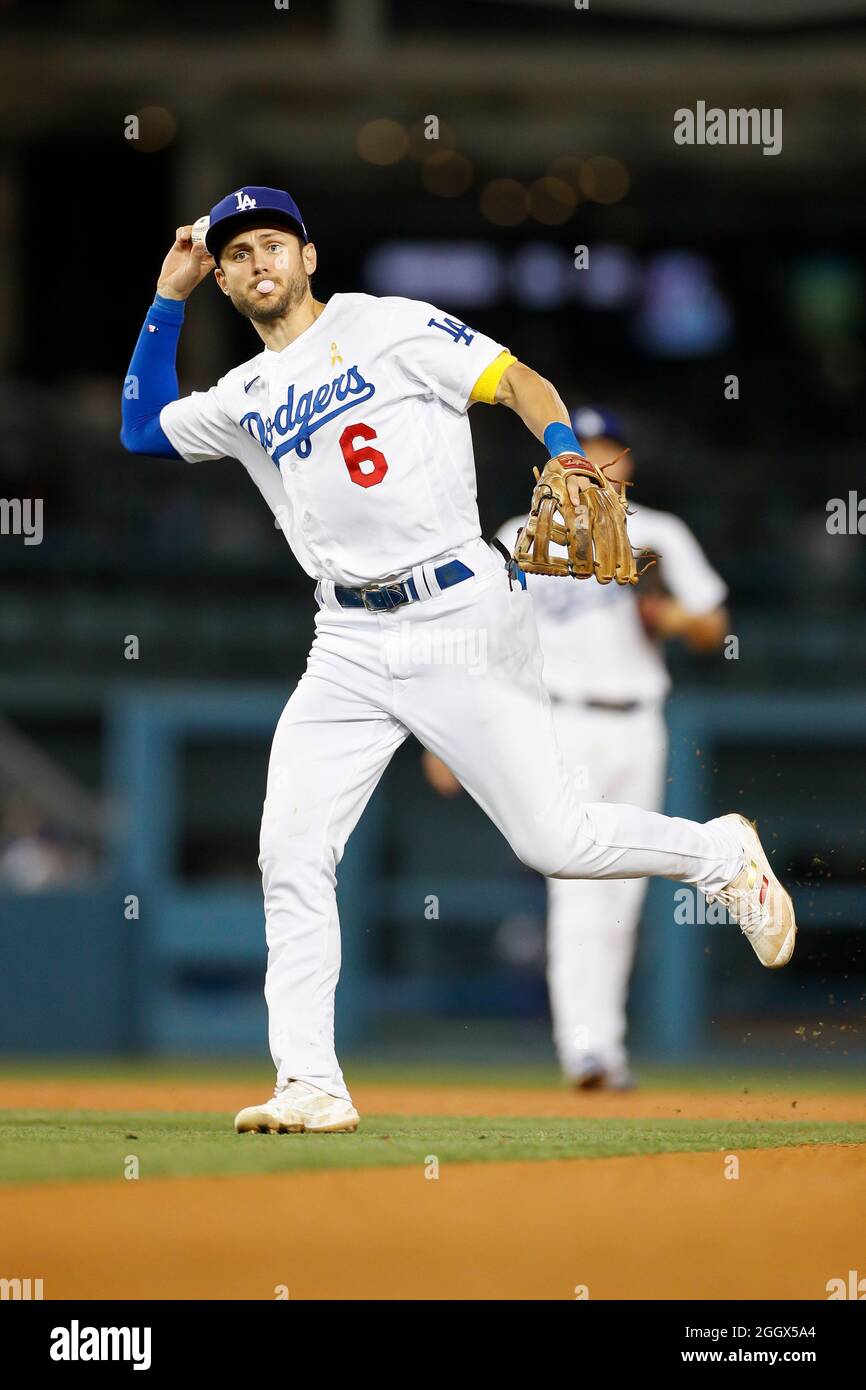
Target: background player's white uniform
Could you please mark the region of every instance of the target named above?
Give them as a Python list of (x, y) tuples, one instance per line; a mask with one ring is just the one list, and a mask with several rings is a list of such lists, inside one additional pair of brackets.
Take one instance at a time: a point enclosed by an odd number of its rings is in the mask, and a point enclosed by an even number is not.
[[(544, 662), (543, 678), (550, 695), (558, 737), (565, 760), (590, 801), (628, 802), (651, 810), (663, 809), (668, 738), (662, 709), (671, 682), (658, 644), (646, 633), (640, 618), (635, 588), (528, 575)], [(578, 1080), (590, 1062), (599, 1062), (613, 1084), (627, 1080), (626, 1033), (626, 998), (639, 918), (647, 886), (646, 878), (606, 881), (548, 879), (548, 978), (555, 1042), (563, 1073)], [(664, 587), (693, 615), (713, 612), (726, 600), (727, 586), (709, 564), (693, 534), (678, 517), (635, 503), (628, 529), (633, 545), (658, 552)], [(511, 549), (524, 516), (505, 522), (497, 535)]]
[[(334, 997), (341, 960), (335, 874), (346, 842), (394, 751), (410, 732), (449, 765), (526, 863), (545, 875), (617, 878), (655, 873), (695, 883), (708, 895), (728, 886), (745, 864), (743, 844), (728, 822), (670, 819), (631, 807), (587, 803), (566, 772), (555, 735), (531, 604), (521, 587), (510, 588), (503, 561), (481, 539), (467, 408), (478, 380), (504, 349), (424, 302), (338, 293), (309, 328), (280, 352), (265, 350), (221, 379), (213, 389), (172, 402), (160, 411), (161, 428), (179, 454), (191, 461), (230, 455), (240, 459), (273, 509), (299, 562), (317, 581), (316, 633), (305, 673), (280, 718), (273, 744), (260, 840), (269, 957), (265, 988), (278, 1085), (300, 1078), (339, 1098), (349, 1096), (333, 1049)], [(340, 605), (334, 585), (373, 586), (391, 577), (412, 582), (421, 599), (386, 613)], [(463, 581), (442, 589), (442, 565), (454, 560), (467, 568)]]

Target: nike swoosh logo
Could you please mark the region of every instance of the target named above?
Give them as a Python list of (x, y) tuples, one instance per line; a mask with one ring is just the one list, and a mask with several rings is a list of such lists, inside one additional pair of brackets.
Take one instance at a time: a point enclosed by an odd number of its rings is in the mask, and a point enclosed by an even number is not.
[(244, 383), (244, 389), (245, 393), (248, 393), (251, 387), (260, 379), (258, 375), (249, 381)]

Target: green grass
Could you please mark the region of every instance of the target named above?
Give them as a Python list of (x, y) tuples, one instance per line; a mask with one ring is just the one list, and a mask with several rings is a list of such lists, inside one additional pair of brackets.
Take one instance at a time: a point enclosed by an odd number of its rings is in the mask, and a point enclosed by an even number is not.
[(0, 1111), (0, 1183), (72, 1179), (122, 1179), (125, 1157), (136, 1155), (142, 1178), (159, 1175), (231, 1175), (424, 1164), (427, 1155), (435, 1154), (442, 1166), (450, 1163), (514, 1161), (708, 1151), (738, 1152), (749, 1149), (821, 1143), (866, 1144), (866, 1124), (812, 1124), (800, 1122), (730, 1123), (689, 1120), (466, 1118), (369, 1116), (355, 1135), (311, 1136), (234, 1135), (229, 1116), (151, 1112), (131, 1113)]
[[(443, 1163), (525, 1160), (744, 1149), (816, 1143), (866, 1144), (866, 1124), (812, 1123), (796, 1120), (744, 1122), (679, 1118), (471, 1118), (365, 1115), (360, 1131), (354, 1136), (234, 1136), (229, 1115), (127, 1111), (0, 1111), (0, 1183), (121, 1177), (125, 1155), (137, 1155), (143, 1175), (216, 1175), (420, 1164), (432, 1153)], [(0, 1080), (110, 1081), (122, 1092), (123, 1084), (220, 1081), (247, 1085), (250, 1096), (268, 1093), (273, 1082), (267, 1063), (238, 1058), (99, 1060), (0, 1060)], [(697, 1068), (640, 1068), (641, 1089), (758, 1095), (765, 1090), (790, 1094), (863, 1092), (863, 1071), (743, 1067), (728, 1065)], [(558, 1087), (559, 1077), (552, 1065), (471, 1066), (359, 1062), (346, 1068), (351, 1085), (386, 1083), (405, 1086), (423, 1112), (425, 1088), (434, 1085), (523, 1088)]]

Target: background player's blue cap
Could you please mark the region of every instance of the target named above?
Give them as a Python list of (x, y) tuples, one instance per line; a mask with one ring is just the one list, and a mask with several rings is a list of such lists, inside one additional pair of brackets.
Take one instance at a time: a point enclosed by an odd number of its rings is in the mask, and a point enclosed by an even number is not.
[(594, 438), (604, 437), (609, 438), (625, 446), (629, 443), (625, 429), (619, 417), (613, 412), (599, 406), (587, 405), (575, 409), (572, 413), (572, 426), (579, 441), (583, 443)]
[(216, 260), (222, 248), (230, 238), (245, 227), (261, 225), (287, 226), (299, 235), (304, 243), (310, 241), (298, 206), (286, 191), (262, 186), (249, 186), (238, 189), (212, 207), (209, 214), (209, 225), (205, 238), (206, 248)]

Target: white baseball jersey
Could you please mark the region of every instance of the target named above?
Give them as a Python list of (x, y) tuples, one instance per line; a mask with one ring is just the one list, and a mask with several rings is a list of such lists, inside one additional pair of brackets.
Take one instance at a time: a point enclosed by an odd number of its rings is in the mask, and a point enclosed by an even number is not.
[(280, 353), (266, 349), (222, 377), (208, 392), (195, 392), (162, 408), (160, 426), (177, 452), (190, 463), (230, 455), (243, 464), (269, 504), (299, 563), (311, 577), (357, 587), (397, 575), (480, 537), (474, 458), (467, 412), (471, 392), (482, 373), (505, 349), (498, 343), (426, 303), (403, 298), (352, 293), (334, 295), (312, 325)]
[[(620, 702), (661, 702), (669, 692), (670, 680), (659, 646), (647, 634), (640, 619), (635, 587), (530, 574), (525, 577), (532, 597), (544, 660), (544, 682), (551, 694), (563, 699)], [(657, 551), (665, 587), (691, 614), (700, 615), (713, 611), (726, 600), (727, 586), (710, 565), (693, 534), (679, 517), (636, 504), (627, 526), (634, 547)], [(516, 535), (525, 518), (518, 515), (502, 525), (497, 536), (512, 551)]]

